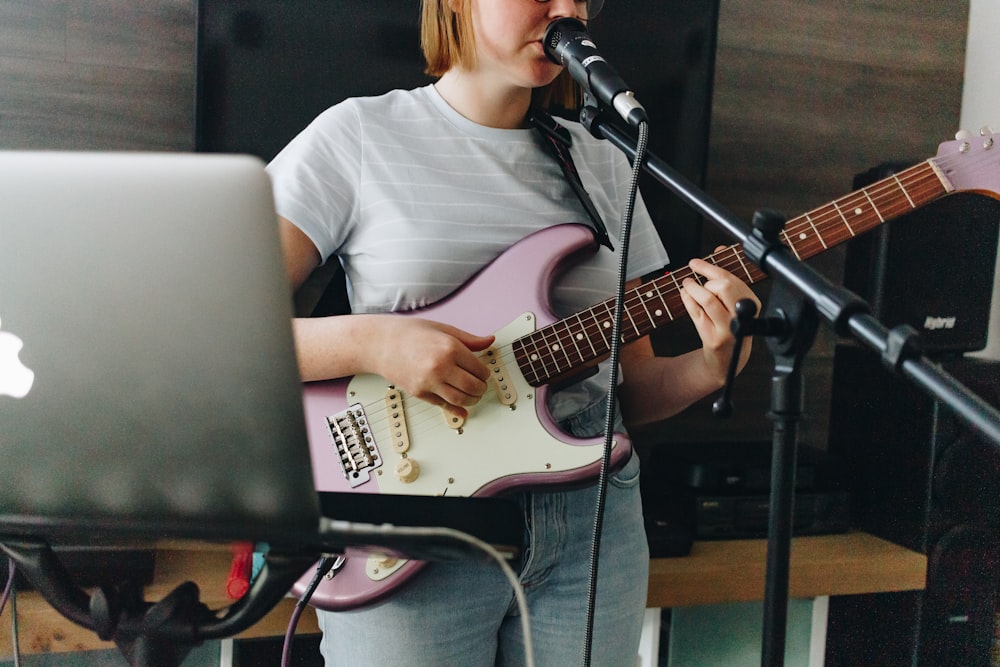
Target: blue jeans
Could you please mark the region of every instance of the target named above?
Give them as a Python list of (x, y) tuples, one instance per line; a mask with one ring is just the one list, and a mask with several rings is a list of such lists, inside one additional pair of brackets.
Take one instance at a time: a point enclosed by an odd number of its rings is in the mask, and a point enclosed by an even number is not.
[[(511, 586), (495, 564), (479, 561), (432, 563), (414, 581), (384, 604), (346, 612), (317, 612), (323, 636), (321, 648), (328, 667), (452, 667), (523, 666), (524, 650), (519, 617)], [(576, 667), (582, 663), (596, 486), (575, 490), (518, 494), (518, 499), (525, 511), (525, 550), (518, 574), (528, 600), (535, 661), (539, 667)], [(649, 556), (643, 524), (639, 487), (639, 461), (636, 456), (609, 480), (602, 536), (591, 663), (597, 667), (635, 667), (647, 593)]]

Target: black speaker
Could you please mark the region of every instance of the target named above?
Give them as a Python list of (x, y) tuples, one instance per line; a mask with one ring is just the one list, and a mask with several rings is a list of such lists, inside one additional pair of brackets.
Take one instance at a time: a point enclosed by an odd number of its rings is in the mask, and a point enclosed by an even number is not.
[[(886, 664), (976, 667), (998, 664), (994, 649), (1000, 593), (1000, 449), (959, 421), (947, 406), (929, 398), (910, 382), (887, 372), (872, 352), (844, 344), (835, 350), (832, 390), (829, 451), (844, 460), (850, 481), (852, 525), (928, 555), (927, 585), (923, 592), (852, 596), (831, 600), (827, 665)], [(941, 367), (991, 405), (1000, 406), (1000, 361), (961, 357), (940, 359)]]
[[(895, 219), (849, 242), (845, 257), (844, 284), (871, 304), (874, 315), (889, 327), (907, 323), (920, 332), (924, 349), (929, 353), (959, 353), (984, 349), (987, 340), (1000, 221), (1000, 201), (979, 193), (957, 192)], [(854, 186), (857, 190), (898, 171), (902, 165), (887, 163), (855, 177)]]

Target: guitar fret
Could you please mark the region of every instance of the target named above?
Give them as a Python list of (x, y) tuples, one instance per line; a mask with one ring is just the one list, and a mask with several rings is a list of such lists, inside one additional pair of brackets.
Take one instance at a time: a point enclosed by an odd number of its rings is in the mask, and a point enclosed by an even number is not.
[(654, 309), (653, 313), (657, 318), (661, 318), (665, 314), (669, 319), (674, 320), (673, 316), (656, 283), (652, 283), (648, 285), (644, 285), (646, 298), (650, 301), (657, 297), (663, 309), (657, 308)]
[(794, 243), (790, 237), (787, 231), (783, 229), (780, 233), (784, 238), (786, 246), (792, 251), (796, 258), (800, 260), (802, 259)]
[(597, 307), (589, 309), (590, 317), (593, 319), (594, 327), (601, 336), (602, 342), (603, 343), (602, 352), (610, 349), (610, 341), (605, 331), (604, 327), (602, 327), (601, 322), (595, 311)]
[(553, 362), (556, 368), (560, 369), (559, 363), (554, 357), (558, 357), (560, 352), (562, 352), (562, 356), (564, 356), (567, 364), (567, 370), (572, 367), (572, 363), (559, 336), (555, 324), (546, 329), (554, 334), (555, 342), (549, 342), (549, 336), (545, 337), (547, 348), (551, 353), (553, 357)]
[(642, 306), (643, 311), (645, 314), (647, 319), (651, 324), (656, 323), (652, 313), (649, 310), (646, 304), (646, 299), (641, 295), (637, 294), (638, 298), (639, 305)]
[(576, 318), (579, 323), (581, 327), (582, 335), (583, 339), (587, 342), (591, 349), (591, 353), (596, 356), (597, 352), (594, 347), (593, 342), (591, 338), (587, 333), (587, 328), (583, 321), (582, 317), (578, 313)]
[[(795, 243), (795, 245), (791, 246), (797, 258), (802, 259), (802, 252), (798, 246), (799, 244), (806, 245), (811, 239), (817, 236), (814, 231), (812, 235), (805, 229), (810, 229), (811, 227), (798, 221), (798, 217), (789, 222), (789, 226), (790, 230), (788, 234), (789, 243)], [(808, 256), (808, 250), (805, 255)]]
[(659, 282), (654, 282), (653, 285), (657, 295), (662, 303), (664, 310), (667, 314), (671, 321), (675, 319), (672, 310), (663, 295), (663, 291), (660, 287)]
[(842, 210), (850, 213), (853, 223), (851, 227), (853, 236), (870, 228), (869, 221), (874, 222), (873, 217), (868, 205), (867, 196), (863, 193), (855, 192), (840, 199), (843, 204)]
[(575, 351), (580, 363), (582, 363), (586, 358), (579, 346), (578, 341), (585, 336), (579, 331), (574, 331), (573, 323), (567, 320), (565, 327), (565, 337)]
[[(613, 300), (608, 300), (601, 304), (605, 313), (598, 323), (604, 333), (612, 333), (614, 329), (613, 304)], [(610, 351), (610, 342), (608, 348)], [(604, 337), (608, 340), (608, 336)]]
[(544, 330), (540, 330), (541, 336), (535, 338), (534, 342), (535, 350), (533, 357), (540, 367), (539, 377), (547, 377), (553, 375), (548, 360), (550, 357), (544, 344), (545, 343)]
[(551, 332), (555, 338), (555, 346), (558, 351), (562, 353), (568, 367), (572, 367), (574, 362), (571, 356), (572, 339), (567, 340), (565, 323), (557, 322), (550, 326)]
[[(637, 338), (639, 336), (641, 330), (637, 324), (630, 308), (623, 308), (623, 317), (622, 326), (624, 327), (626, 318), (631, 326)], [(652, 323), (652, 319), (648, 317), (648, 311), (646, 311), (647, 319)], [(624, 340), (624, 331), (622, 334)]]
[(749, 269), (746, 264), (743, 260), (743, 254), (736, 245), (730, 247), (734, 255), (747, 278), (747, 280), (751, 281), (753, 280), (752, 275)]
[(844, 224), (847, 229), (850, 233), (852, 237), (855, 236), (854, 230), (851, 227), (846, 217), (842, 211), (836, 201), (832, 201), (832, 205), (837, 212)]
[(896, 174), (893, 174), (892, 177), (898, 185), (903, 194), (906, 198), (912, 208), (917, 208), (906, 189)]
[(676, 290), (680, 290), (682, 287), (676, 278), (675, 272), (670, 272), (666, 275), (672, 280)]
[(814, 222), (811, 216), (807, 213), (804, 217), (812, 228), (817, 238), (818, 238), (824, 249), (829, 249), (822, 235), (819, 231)]
[(886, 222), (879, 210), (874, 201), (869, 194), (867, 188), (861, 190), (869, 202), (874, 212), (877, 216), (880, 222)]
[[(541, 384), (544, 380), (544, 376), (539, 370), (536, 363), (540, 358), (537, 350), (536, 339), (535, 335), (529, 335), (516, 340), (514, 343), (515, 354), (518, 360), (518, 364), (521, 368), (529, 383), (533, 385)], [(532, 350), (527, 349), (530, 344)]]

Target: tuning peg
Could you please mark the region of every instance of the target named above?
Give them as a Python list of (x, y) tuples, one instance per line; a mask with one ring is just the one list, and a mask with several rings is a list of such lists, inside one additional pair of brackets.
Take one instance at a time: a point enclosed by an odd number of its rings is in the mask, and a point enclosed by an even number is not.
[(980, 128), (980, 136), (986, 137), (993, 136), (993, 131), (989, 125), (985, 125)]
[(963, 141), (967, 140), (971, 137), (971, 133), (964, 129), (956, 132), (955, 137), (956, 140)]

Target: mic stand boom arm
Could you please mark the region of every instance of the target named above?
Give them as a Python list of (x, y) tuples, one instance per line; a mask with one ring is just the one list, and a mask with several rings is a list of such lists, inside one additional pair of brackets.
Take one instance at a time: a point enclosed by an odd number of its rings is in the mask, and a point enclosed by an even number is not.
[[(775, 666), (783, 664), (788, 592), (788, 573), (794, 490), (796, 431), (802, 405), (801, 361), (812, 343), (819, 319), (825, 320), (838, 336), (851, 337), (878, 353), (885, 367), (915, 383), (922, 391), (951, 408), (960, 419), (1000, 449), (1000, 412), (922, 355), (916, 331), (906, 325), (889, 330), (870, 314), (870, 307), (859, 296), (831, 282), (797, 258), (778, 239), (783, 221), (759, 211), (751, 229), (651, 152), (645, 152), (642, 169), (742, 245), (746, 255), (766, 274), (777, 281), (762, 320), (776, 364), (772, 380), (771, 417), (774, 423), (771, 472), (771, 499), (769, 521), (762, 649), (762, 665)], [(636, 154), (635, 140), (593, 107), (584, 106), (579, 120), (596, 138), (609, 140), (634, 163)]]

